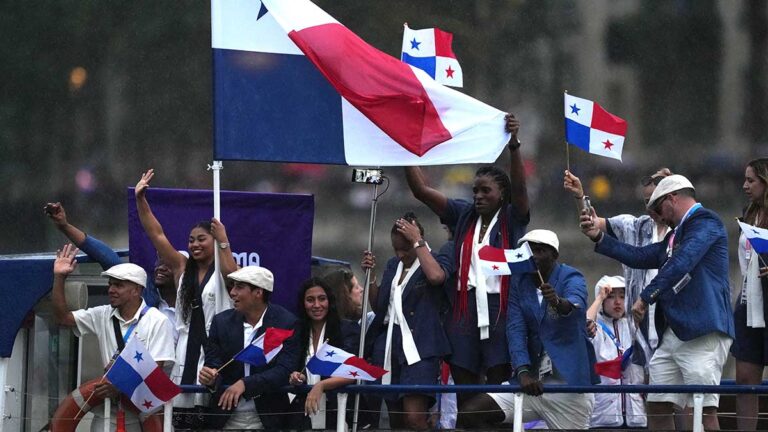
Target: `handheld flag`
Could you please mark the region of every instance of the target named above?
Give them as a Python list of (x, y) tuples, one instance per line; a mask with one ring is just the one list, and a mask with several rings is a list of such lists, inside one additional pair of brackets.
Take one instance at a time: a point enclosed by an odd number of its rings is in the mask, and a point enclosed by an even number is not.
[(456, 87), (463, 87), (463, 76), (461, 68), (455, 55), (452, 50), (453, 34), (436, 28), (431, 28), (418, 30), (410, 29), (406, 23), (404, 27), (401, 61), (424, 71), (440, 84)]
[(738, 221), (740, 227), (745, 236), (749, 241), (753, 249), (760, 254), (768, 253), (768, 229), (761, 228)]
[(564, 96), (566, 141), (590, 153), (620, 160), (627, 128), (626, 121), (606, 111), (597, 103), (584, 99), (572, 96), (566, 93)]
[(624, 370), (626, 369), (630, 362), (633, 350), (633, 346), (628, 349), (622, 355), (610, 360), (595, 363), (594, 368), (595, 372), (599, 375), (614, 379), (620, 379)]
[(483, 274), (487, 277), (499, 275), (508, 275), (516, 273), (525, 273), (537, 271), (533, 258), (533, 254), (527, 241), (520, 248), (507, 250), (490, 246), (485, 246), (480, 249), (478, 253)]
[(439, 84), (424, 72), (374, 48), (308, 0), (216, 1), (212, 3), (212, 31), (214, 94), (214, 158), (218, 160), (247, 160), (385, 166), (404, 166), (473, 163), (493, 163), (504, 149), (510, 137), (504, 130), (504, 113), (462, 93)]
[(329, 376), (353, 379), (360, 379), (366, 381), (375, 381), (389, 372), (384, 369), (370, 364), (364, 360), (331, 345), (324, 343), (317, 351), (313, 357), (308, 361), (306, 366), (308, 371), (314, 374), (322, 376)]
[(267, 364), (282, 350), (284, 341), (293, 335), (294, 331), (278, 328), (269, 327), (265, 332), (255, 339), (246, 347), (234, 356), (234, 359), (255, 366), (263, 366)]
[(151, 412), (157, 409), (181, 392), (180, 388), (172, 382), (153, 359), (139, 338), (131, 337), (123, 350), (107, 373), (105, 378), (128, 397), (137, 408), (143, 412)]

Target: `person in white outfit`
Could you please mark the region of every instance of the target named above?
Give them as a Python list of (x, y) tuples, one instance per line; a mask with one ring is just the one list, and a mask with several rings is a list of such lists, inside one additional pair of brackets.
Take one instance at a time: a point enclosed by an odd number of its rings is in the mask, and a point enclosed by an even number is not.
[[(591, 339), (596, 355), (598, 373), (601, 379), (600, 385), (612, 385), (645, 384), (644, 366), (631, 363), (631, 352), (634, 340), (633, 332), (626, 314), (625, 281), (622, 276), (603, 276), (595, 286), (595, 300), (587, 311), (587, 318), (596, 323), (595, 336)], [(645, 428), (647, 423), (644, 401), (641, 395), (636, 393), (625, 393), (619, 394), (595, 393), (595, 403), (590, 424), (591, 428), (612, 428), (616, 427)], [(609, 373), (599, 366), (611, 364), (601, 362), (614, 362)]]

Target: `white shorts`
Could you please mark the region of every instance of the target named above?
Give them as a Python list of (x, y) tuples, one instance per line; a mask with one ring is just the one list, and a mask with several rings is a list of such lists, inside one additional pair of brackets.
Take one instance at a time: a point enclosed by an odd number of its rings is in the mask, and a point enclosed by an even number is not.
[[(649, 364), (650, 385), (720, 385), (722, 370), (727, 358), (732, 339), (723, 333), (715, 332), (704, 335), (689, 341), (681, 341), (669, 327), (664, 333), (661, 344), (652, 357)], [(672, 394), (650, 393), (646, 399), (650, 402), (671, 402), (681, 408), (693, 405), (693, 394)], [(705, 394), (703, 406), (708, 407), (712, 406), (717, 407), (719, 400), (719, 394)]]
[[(549, 429), (589, 429), (594, 402), (593, 394), (581, 394), (545, 393), (539, 397), (523, 395), (523, 423), (541, 419), (545, 421)], [(487, 393), (496, 402), (505, 414), (504, 423), (512, 424), (514, 419), (514, 393)]]

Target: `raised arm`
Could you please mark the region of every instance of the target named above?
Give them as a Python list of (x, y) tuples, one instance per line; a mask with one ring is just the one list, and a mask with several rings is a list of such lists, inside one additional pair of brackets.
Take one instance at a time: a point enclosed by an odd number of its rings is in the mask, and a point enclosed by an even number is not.
[[(444, 270), (431, 253), (428, 247), (424, 246), (416, 247), (416, 254), (419, 260), (421, 268), (431, 286), (441, 286), (447, 277)], [(397, 231), (405, 237), (407, 241), (414, 245), (423, 240), (418, 227), (415, 223), (407, 221), (406, 219), (401, 218), (396, 221)]]
[(520, 142), (517, 135), (518, 135), (520, 124), (513, 114), (507, 114), (505, 117), (505, 130), (511, 134), (511, 137), (508, 146), (510, 153), (510, 165), (509, 174), (511, 182), (511, 203), (516, 210), (518, 218), (525, 218), (528, 214), (530, 210), (526, 184), (525, 173), (522, 156), (519, 150)]
[(406, 180), (414, 197), (426, 205), (439, 217), (443, 217), (447, 208), (448, 200), (444, 194), (430, 186), (423, 171), (420, 167), (405, 167)]
[[(577, 207), (580, 212), (583, 206), (582, 201), (585, 196), (582, 184), (579, 178), (571, 173), (570, 171), (566, 170), (564, 176), (564, 189), (572, 193), (572, 194), (577, 201)], [(601, 231), (607, 231), (606, 218), (598, 217), (593, 206), (592, 208), (590, 221)]]
[(609, 285), (601, 286), (594, 301), (587, 311), (586, 314), (587, 319), (595, 321), (604, 301), (610, 293), (613, 288)]
[(66, 244), (62, 249), (58, 250), (53, 266), (54, 280), (52, 291), (52, 300), (55, 320), (59, 325), (71, 327), (76, 325), (75, 319), (73, 314), (67, 307), (64, 290), (64, 286), (68, 275), (72, 273), (77, 265), (75, 257), (78, 249), (74, 245)]
[(222, 277), (226, 279), (229, 274), (237, 270), (238, 266), (235, 260), (230, 246), (225, 227), (222, 222), (215, 218), (212, 218), (211, 223), (211, 231), (214, 238), (218, 243), (218, 251), (220, 263), (220, 270)]
[(165, 235), (162, 226), (153, 214), (146, 198), (146, 191), (149, 187), (149, 183), (154, 175), (153, 168), (144, 173), (135, 188), (135, 193), (137, 209), (140, 220), (146, 234), (154, 246), (163, 262), (171, 268), (177, 283), (186, 263), (186, 258), (175, 249)]
[(60, 231), (72, 242), (92, 259), (99, 263), (105, 270), (113, 266), (121, 263), (119, 256), (107, 245), (101, 241), (84, 233), (83, 231), (68, 222), (66, 212), (60, 202), (48, 203), (44, 208), (44, 212), (52, 221), (59, 231)]

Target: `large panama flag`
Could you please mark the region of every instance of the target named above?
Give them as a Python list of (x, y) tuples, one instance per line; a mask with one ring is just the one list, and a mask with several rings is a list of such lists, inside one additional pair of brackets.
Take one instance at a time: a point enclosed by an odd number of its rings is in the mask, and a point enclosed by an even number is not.
[(214, 92), (214, 158), (226, 160), (250, 160), (395, 166), (494, 162), (510, 137), (504, 130), (504, 113), (462, 93), (438, 84), (424, 72), (374, 48), (308, 0), (212, 0), (212, 33)]

